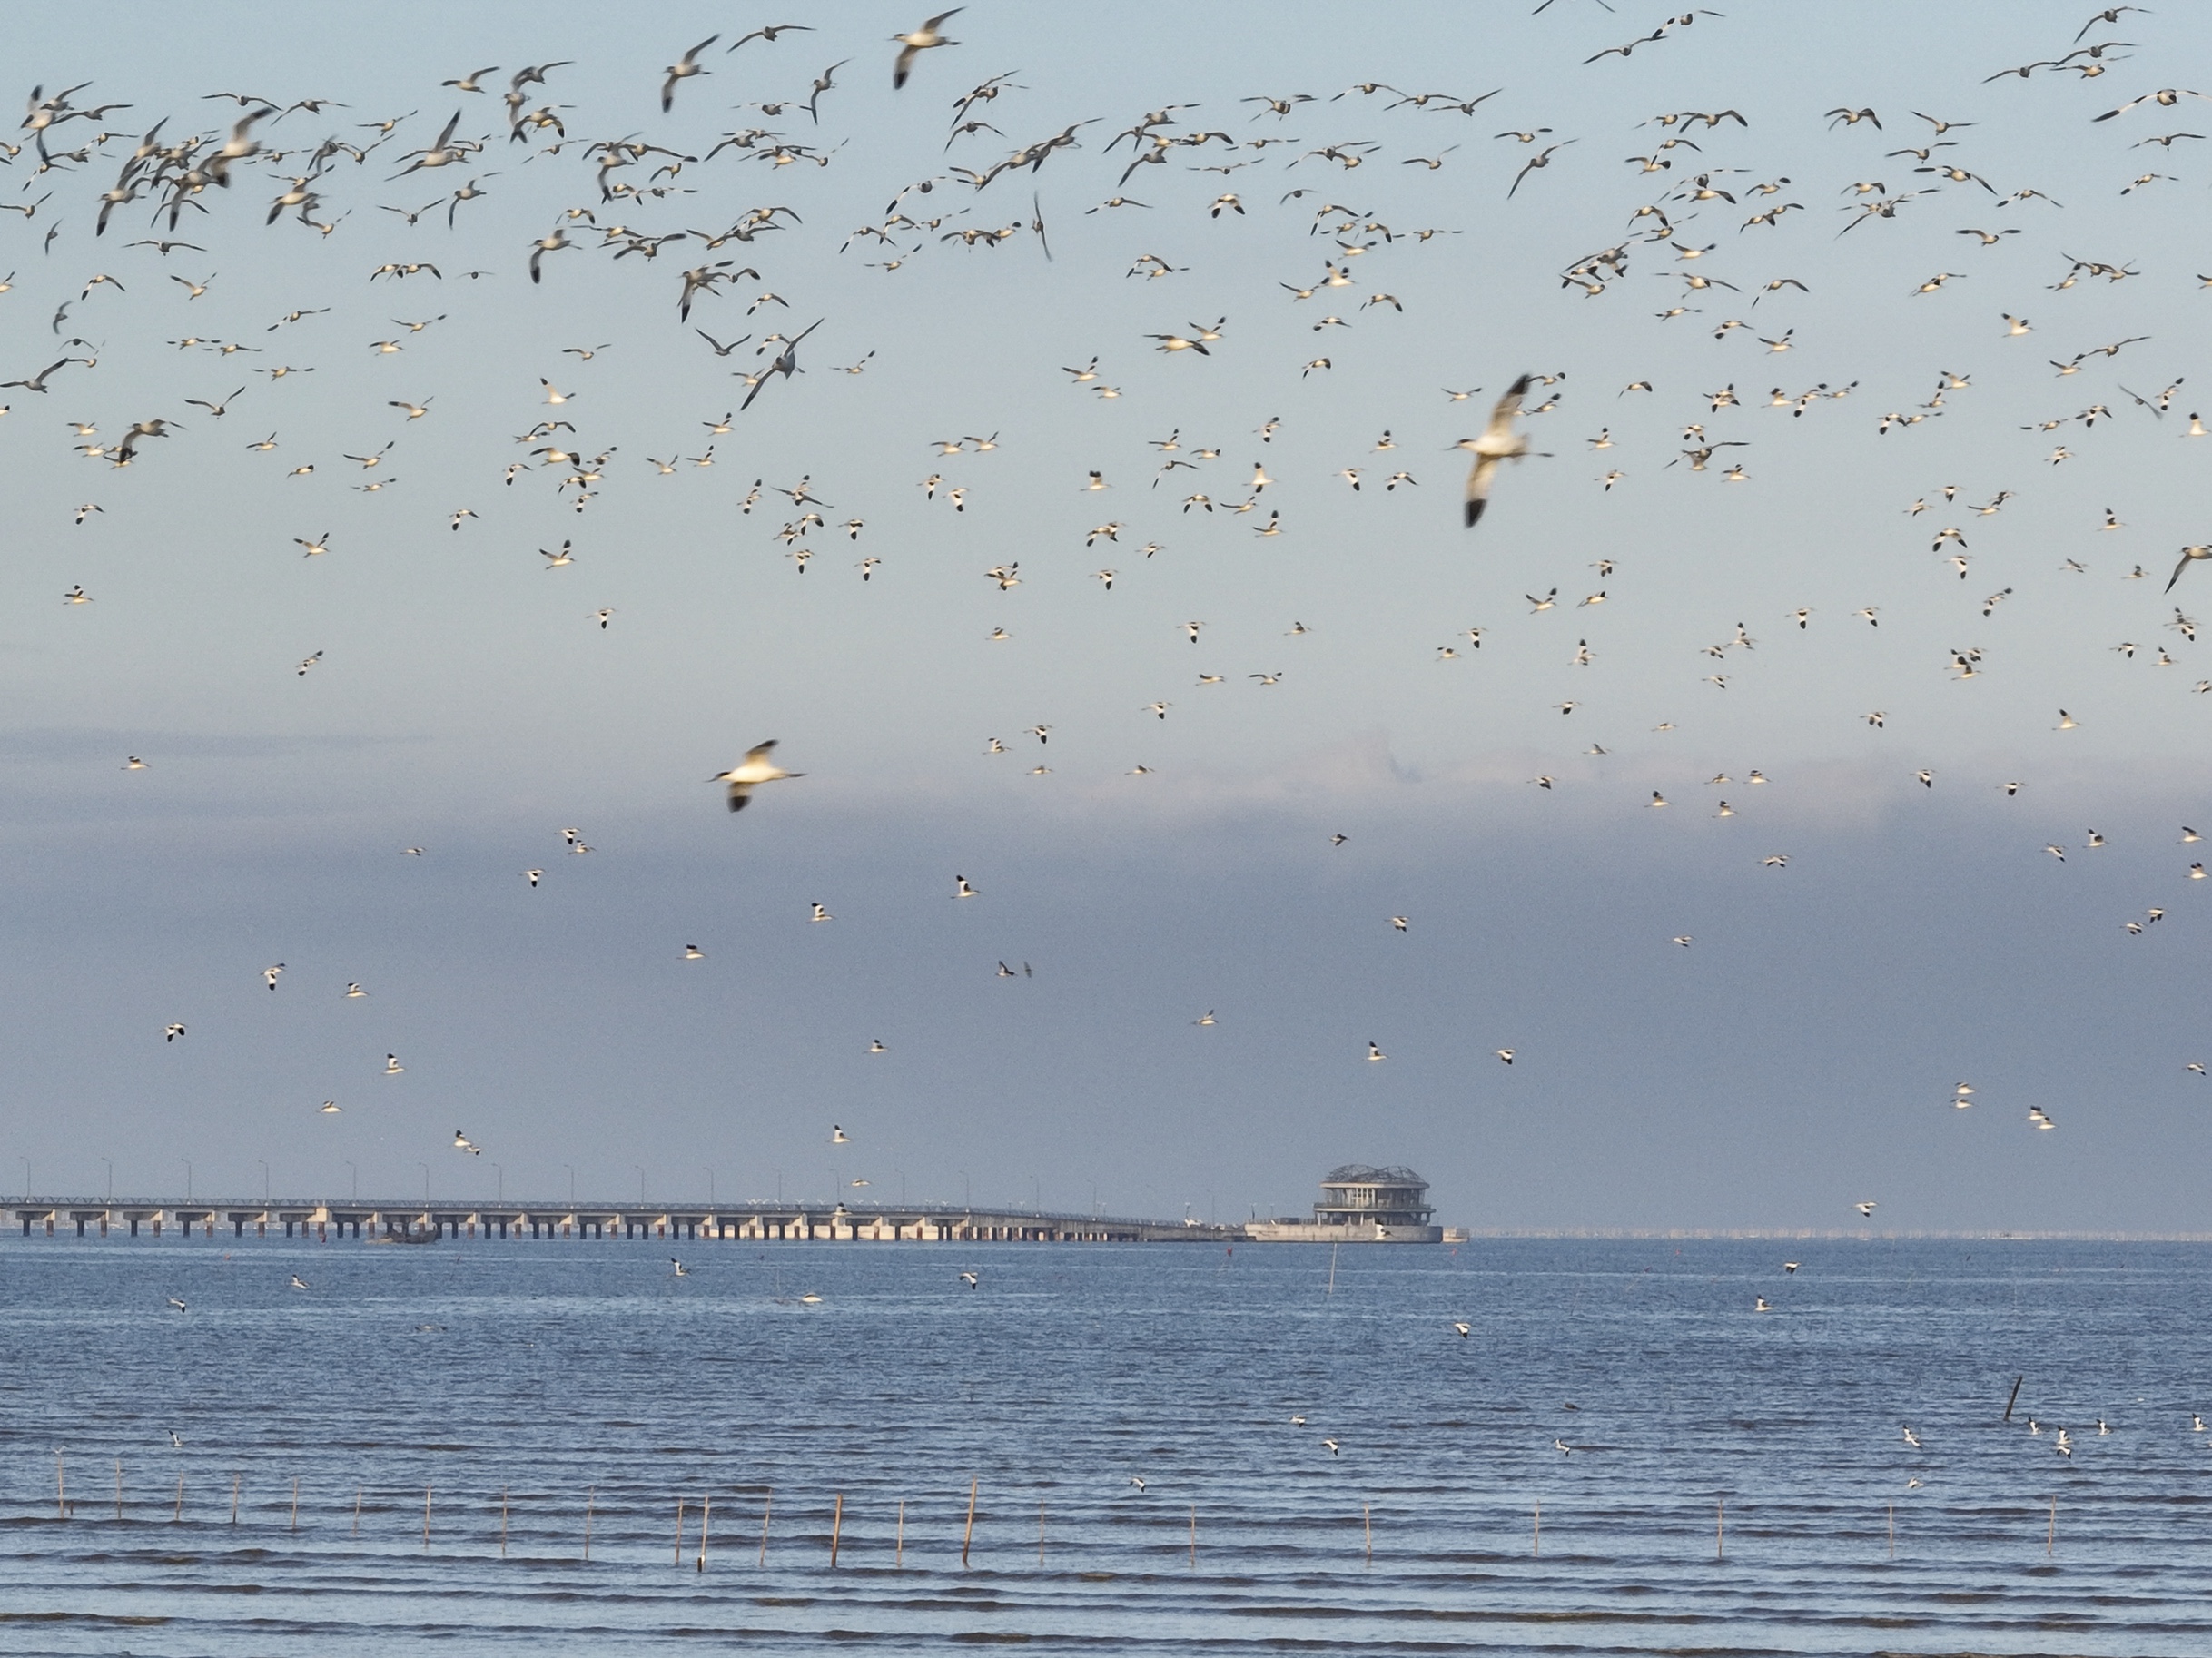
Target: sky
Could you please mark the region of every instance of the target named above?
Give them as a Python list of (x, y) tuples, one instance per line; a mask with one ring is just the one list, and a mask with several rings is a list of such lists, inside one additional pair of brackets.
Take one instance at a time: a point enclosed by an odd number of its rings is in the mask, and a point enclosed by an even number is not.
[[(0, 572), (0, 1189), (63, 1194), (588, 1198), (888, 1197), (1227, 1219), (1303, 1211), (1337, 1163), (1410, 1164), (1448, 1222), (1485, 1228), (1857, 1228), (1900, 1231), (2198, 1229), (2212, 1042), (2205, 1009), (2207, 664), (2187, 614), (2212, 570), (2166, 581), (2204, 520), (2207, 102), (2138, 103), (2212, 44), (2212, 24), (2181, 7), (2092, 24), (2086, 5), (1407, 5), (1359, 19), (1326, 6), (963, 7), (894, 90), (893, 38), (923, 18), (880, 5), (657, 8), (649, 24), (569, 5), (400, 5), (281, 28), (221, 3), (183, 39), (47, 8), (11, 36), (25, 103), (103, 112), (15, 135), (0, 180), (0, 378), (47, 381), (0, 389), (9, 556)], [(1463, 439), (1521, 373), (1529, 458), (1502, 467), (1480, 525), (1462, 525)], [(164, 209), (184, 159), (148, 161), (102, 235), (94, 219), (135, 148), (220, 143), (264, 104), (230, 181)], [(765, 739), (790, 772), (733, 816), (711, 778)], [(518, 68), (562, 61), (524, 99), (551, 123), (512, 133), (501, 98)], [(406, 173), (458, 111), (453, 161)], [(746, 384), (804, 329), (795, 375)], [(667, 67), (708, 44), (662, 113)]]

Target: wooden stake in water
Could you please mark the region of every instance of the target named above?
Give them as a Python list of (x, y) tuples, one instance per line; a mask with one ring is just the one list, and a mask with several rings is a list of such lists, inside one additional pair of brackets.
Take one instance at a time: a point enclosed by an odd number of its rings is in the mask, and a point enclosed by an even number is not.
[(358, 1539), (364, 1486), (357, 1485), (357, 1499), (353, 1516), (352, 1534), (353, 1538)]
[(973, 1477), (963, 1544), (962, 1563), (963, 1569), (967, 1567), (974, 1522), (978, 1481)]
[(1189, 1568), (1195, 1570), (1196, 1538), (1196, 1524), (1195, 1505), (1190, 1508), (1190, 1542)]
[(426, 1552), (430, 1544), (430, 1537), (432, 1488), (426, 1487), (425, 1505), (423, 1525), (423, 1547)]
[(2047, 1534), (2047, 1557), (2051, 1555), (2055, 1548), (2055, 1525), (2056, 1502), (2055, 1497), (2050, 1500), (2049, 1527)]
[(676, 1514), (676, 1527), (674, 1549), (674, 1564), (680, 1566), (683, 1543), (684, 1524), (686, 1509), (686, 1500), (679, 1497)]
[(588, 1489), (587, 1511), (585, 1520), (583, 1552), (583, 1560), (588, 1564), (589, 1559), (590, 1540), (596, 1488), (596, 1485)]
[(1535, 1506), (1532, 1537), (1532, 1557), (1540, 1557), (1541, 1532), (1541, 1505), (1539, 1501)]
[(121, 1461), (119, 1456), (115, 1461), (116, 1492), (116, 1506), (115, 1518), (119, 1523), (123, 1518), (123, 1476)]
[(509, 1503), (508, 1487), (503, 1485), (502, 1489), (501, 1525), (500, 1537), (500, 1557), (505, 1560), (508, 1551), (509, 1515)]
[(904, 1499), (898, 1505), (894, 1550), (894, 1569), (903, 1569)]
[(1894, 1559), (1895, 1555), (1894, 1533), (1894, 1504), (1888, 1505), (1888, 1520), (1887, 1525), (1889, 1558)]
[(67, 1516), (65, 1489), (65, 1462), (64, 1453), (58, 1448), (56, 1452), (57, 1477), (57, 1518), (65, 1520)]
[(1365, 1548), (1367, 1564), (1371, 1566), (1372, 1562), (1372, 1531), (1370, 1505), (1363, 1503), (1363, 1525), (1365, 1532)]
[(181, 1474), (178, 1480), (174, 1514), (173, 1515), (173, 1523), (181, 1521), (182, 1509), (184, 1494), (184, 1478)]
[(1332, 1242), (1329, 1271), (1326, 1294), (1333, 1298), (1334, 1279), (1336, 1273), (1338, 1244)]
[(2005, 1423), (2009, 1423), (2021, 1387), (2024, 1382), (2024, 1375), (2018, 1377), (2009, 1397), (2002, 1419)]
[(233, 1494), (230, 1523), (234, 1525), (237, 1522), (240, 1498), (240, 1493), (242, 1475), (234, 1475), (233, 1486)]
[(295, 1477), (292, 1486), (290, 1528), (291, 1532), (297, 1534), (297, 1516), (299, 1503), (299, 1479)]
[(765, 1495), (764, 1504), (763, 1527), (757, 1564), (765, 1566), (765, 1553), (767, 1548), (772, 1511), (773, 1490), (771, 1486)]
[(1045, 1554), (1045, 1535), (1046, 1506), (1045, 1500), (1041, 1497), (1039, 1507), (1038, 1543), (1038, 1563), (1041, 1568), (1044, 1564)]
[(1716, 1560), (1724, 1557), (1724, 1498), (1719, 1499), (1716, 1513)]
[(833, 1519), (833, 1530), (830, 1547), (830, 1566), (835, 1568), (838, 1554), (841, 1531), (843, 1499), (840, 1492), (835, 1497)]
[(699, 1546), (696, 1566), (696, 1572), (704, 1573), (706, 1556), (708, 1530), (711, 1513), (711, 1493), (703, 1495)]

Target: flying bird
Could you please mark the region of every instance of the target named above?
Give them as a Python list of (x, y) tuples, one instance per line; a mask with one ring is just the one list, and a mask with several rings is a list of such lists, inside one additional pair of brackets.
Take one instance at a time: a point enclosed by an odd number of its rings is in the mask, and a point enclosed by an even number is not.
[(1484, 433), (1460, 441), (1451, 447), (1471, 451), (1476, 457), (1465, 488), (1465, 525), (1470, 528), (1476, 524), (1486, 508), (1494, 477), (1500, 460), (1521, 458), (1529, 452), (1526, 436), (1515, 431), (1513, 424), (1533, 377), (1524, 373), (1516, 379), (1496, 403)]
[(741, 811), (748, 802), (753, 788), (759, 784), (805, 775), (779, 769), (767, 756), (776, 745), (776, 739), (770, 739), (750, 749), (738, 765), (714, 776), (707, 781), (726, 783), (728, 810), (733, 813)]
[(924, 50), (960, 44), (946, 38), (939, 32), (942, 25), (964, 7), (954, 7), (931, 17), (917, 29), (893, 36), (893, 42), (903, 46), (894, 67), (894, 90), (903, 88), (908, 80), (915, 57)]

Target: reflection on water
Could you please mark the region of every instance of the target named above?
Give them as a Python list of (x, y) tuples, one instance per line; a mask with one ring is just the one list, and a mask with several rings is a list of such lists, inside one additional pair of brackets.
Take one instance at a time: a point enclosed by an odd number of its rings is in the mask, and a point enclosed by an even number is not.
[(2212, 1435), (2193, 1429), (2212, 1345), (2201, 1319), (2212, 1249), (2189, 1245), (1528, 1240), (1344, 1251), (1328, 1296), (1327, 1249), (1303, 1246), (690, 1245), (681, 1279), (654, 1244), (469, 1241), (408, 1251), (341, 1243), (28, 1240), (0, 1246), (0, 1652), (265, 1654), (469, 1643), (653, 1648), (742, 1639), (779, 1651), (1025, 1643), (1031, 1651), (1958, 1652), (2198, 1655), (2212, 1649), (2212, 1617), (2196, 1584), (2207, 1559)]

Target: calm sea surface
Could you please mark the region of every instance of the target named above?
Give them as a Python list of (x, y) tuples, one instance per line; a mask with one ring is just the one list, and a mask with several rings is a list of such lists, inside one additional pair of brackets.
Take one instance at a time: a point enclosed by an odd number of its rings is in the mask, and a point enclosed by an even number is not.
[(8, 1238), (0, 1243), (0, 1652), (295, 1657), (305, 1653), (964, 1650), (998, 1642), (1051, 1653), (1936, 1653), (2187, 1655), (2212, 1653), (2212, 1440), (2191, 1418), (2212, 1408), (2212, 1246), (2089, 1243), (1511, 1241), (1341, 1251), (1309, 1246), (1022, 1246), (471, 1241), (436, 1246)]

